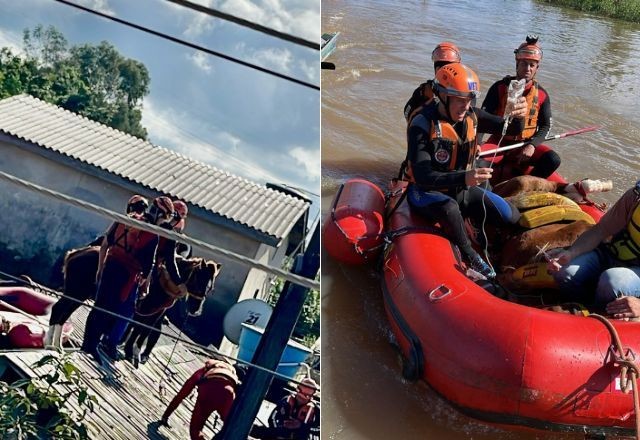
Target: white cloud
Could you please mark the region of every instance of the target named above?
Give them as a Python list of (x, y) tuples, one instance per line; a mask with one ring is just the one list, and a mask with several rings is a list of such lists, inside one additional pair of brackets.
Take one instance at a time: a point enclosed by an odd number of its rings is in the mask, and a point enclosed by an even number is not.
[(11, 50), (14, 55), (23, 55), (24, 53), (22, 49), (22, 36), (12, 32), (0, 29), (0, 47), (7, 47)]
[(100, 12), (112, 16), (116, 16), (115, 12), (109, 5), (108, 0), (77, 0), (77, 3), (89, 8), (96, 10)]
[(247, 20), (260, 23), (265, 19), (265, 12), (262, 8), (250, 1), (246, 0), (228, 0), (223, 2), (220, 9), (235, 16), (241, 17)]
[(186, 30), (184, 31), (184, 35), (190, 37), (195, 37), (206, 34), (212, 31), (215, 27), (213, 18), (207, 15), (198, 12), (189, 23)]
[[(180, 25), (184, 25), (186, 21), (186, 29), (182, 32), (184, 36), (194, 38), (211, 32), (216, 26), (214, 17), (212, 17), (206, 14), (175, 3), (165, 2), (165, 6), (173, 10), (172, 14), (178, 17)], [(192, 3), (198, 4), (209, 8), (218, 9), (215, 4), (214, 0), (191, 0)]]
[(250, 63), (256, 64), (262, 67), (271, 68), (282, 73), (289, 73), (291, 69), (291, 65), (293, 61), (292, 53), (287, 49), (278, 49), (272, 48), (256, 50), (252, 49), (247, 49), (245, 43), (240, 43), (235, 46), (237, 50), (244, 53), (243, 59)]
[[(243, 141), (232, 134), (211, 126), (205, 128), (207, 132), (216, 131), (211, 140), (205, 139), (205, 134), (195, 134), (201, 127), (194, 126), (192, 119), (185, 114), (179, 114), (172, 110), (161, 111), (151, 101), (147, 99), (144, 105), (142, 124), (148, 129), (151, 142), (160, 146), (171, 149), (193, 159), (209, 164), (219, 169), (255, 182), (279, 182), (285, 180), (260, 165), (266, 163), (265, 158), (260, 156), (250, 157), (240, 152)], [(212, 144), (223, 144), (222, 149)]]
[(315, 62), (307, 63), (305, 61), (301, 60), (299, 64), (301, 70), (305, 75), (310, 82), (315, 83), (319, 82), (319, 72), (320, 66), (319, 62)]
[(190, 53), (187, 57), (196, 67), (203, 71), (207, 74), (209, 74), (213, 71), (213, 67), (210, 61), (211, 57), (205, 53), (197, 51)]
[(318, 1), (274, 0), (264, 0), (258, 4), (245, 0), (226, 0), (221, 4), (221, 9), (232, 14), (263, 25), (313, 41), (317, 41), (320, 34), (320, 9)]
[(301, 147), (296, 147), (289, 151), (289, 155), (296, 161), (296, 163), (304, 168), (307, 180), (312, 181), (316, 181), (320, 179), (320, 155), (317, 149), (312, 150)]

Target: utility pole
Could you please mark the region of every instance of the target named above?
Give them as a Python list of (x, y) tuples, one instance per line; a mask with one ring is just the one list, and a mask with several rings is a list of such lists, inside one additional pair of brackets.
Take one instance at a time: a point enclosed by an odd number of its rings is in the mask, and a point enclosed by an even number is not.
[[(276, 370), (301, 311), (309, 289), (287, 281), (280, 296), (251, 362), (270, 370)], [(264, 398), (273, 378), (269, 372), (254, 368), (250, 368), (223, 428), (213, 439), (220, 440), (246, 440)], [(310, 279), (314, 279), (319, 269), (320, 263), (320, 233), (319, 222), (317, 222), (309, 245), (304, 253), (296, 255), (292, 272)]]

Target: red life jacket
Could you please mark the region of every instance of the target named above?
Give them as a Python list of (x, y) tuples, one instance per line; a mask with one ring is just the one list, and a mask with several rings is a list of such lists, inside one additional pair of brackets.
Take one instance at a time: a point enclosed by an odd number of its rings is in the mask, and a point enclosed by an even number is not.
[(287, 403), (289, 407), (289, 418), (298, 420), (304, 424), (310, 423), (313, 419), (314, 414), (315, 410), (315, 405), (311, 401), (306, 404), (296, 408), (296, 399), (294, 395), (292, 395), (287, 398)]
[(113, 242), (109, 245), (108, 252), (108, 256), (116, 258), (137, 272), (142, 271), (142, 262), (139, 261), (139, 252), (154, 241), (157, 240), (157, 235), (149, 232), (140, 230), (117, 222), (117, 225), (113, 233)]

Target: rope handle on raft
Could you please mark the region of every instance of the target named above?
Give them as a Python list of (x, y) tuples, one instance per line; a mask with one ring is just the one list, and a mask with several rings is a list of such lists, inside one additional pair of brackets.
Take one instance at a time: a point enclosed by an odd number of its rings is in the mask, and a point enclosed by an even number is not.
[(433, 302), (436, 302), (442, 299), (452, 293), (452, 290), (444, 284), (441, 284), (429, 292), (428, 295), (429, 300)]
[(633, 391), (633, 395), (636, 432), (635, 436), (636, 440), (640, 440), (640, 402), (637, 379), (639, 375), (640, 370), (635, 362), (635, 355), (631, 349), (623, 350), (621, 341), (616, 329), (613, 325), (607, 318), (597, 314), (590, 314), (589, 317), (596, 319), (605, 325), (611, 336), (612, 342), (610, 349), (613, 356), (613, 362), (620, 366), (620, 389), (627, 395), (631, 389)]

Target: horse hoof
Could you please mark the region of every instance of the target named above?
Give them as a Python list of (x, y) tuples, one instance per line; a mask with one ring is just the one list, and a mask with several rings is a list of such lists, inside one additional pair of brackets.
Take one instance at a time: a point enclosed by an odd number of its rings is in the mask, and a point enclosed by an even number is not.
[(132, 361), (133, 365), (136, 369), (139, 368), (140, 362), (140, 348), (136, 346), (134, 346), (133, 349), (132, 357)]
[(54, 330), (53, 326), (50, 326), (45, 334), (43, 341), (43, 345), (45, 349), (52, 350), (56, 349), (53, 345), (53, 338)]

